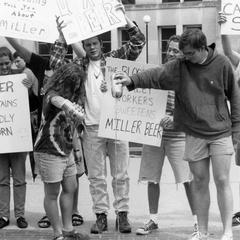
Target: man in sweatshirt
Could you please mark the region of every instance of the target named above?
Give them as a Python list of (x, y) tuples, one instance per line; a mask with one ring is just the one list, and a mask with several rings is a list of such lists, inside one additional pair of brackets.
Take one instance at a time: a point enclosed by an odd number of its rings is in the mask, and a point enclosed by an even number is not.
[[(189, 162), (190, 168), (194, 176), (193, 183), (194, 197), (196, 208), (199, 227), (199, 231), (195, 233), (191, 236), (191, 240), (204, 240), (208, 239), (208, 218), (210, 201), (209, 184), (209, 167), (211, 162), (213, 175), (217, 190), (217, 196), (223, 227), (223, 233), (221, 240), (232, 240), (232, 193), (229, 182), (229, 176), (231, 159), (233, 152), (233, 144), (240, 130), (240, 96), (238, 87), (234, 79), (234, 74), (231, 65), (225, 56), (218, 54), (215, 49), (215, 43), (208, 47), (206, 37), (202, 31), (198, 29), (189, 29), (182, 34), (180, 38), (179, 47), (182, 51), (185, 58), (181, 59), (177, 59), (167, 63), (160, 67), (153, 68), (130, 77), (121, 71), (117, 77), (121, 78), (118, 83), (127, 86), (130, 91), (136, 88), (150, 88), (170, 90), (174, 90), (176, 95), (175, 121), (182, 129), (186, 134), (186, 145), (184, 159)], [(227, 105), (227, 100), (230, 100), (231, 115), (229, 111)]]

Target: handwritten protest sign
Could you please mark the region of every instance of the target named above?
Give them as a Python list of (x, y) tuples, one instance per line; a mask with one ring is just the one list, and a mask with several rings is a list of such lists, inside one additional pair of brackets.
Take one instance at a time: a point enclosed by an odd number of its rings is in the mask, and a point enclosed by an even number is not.
[(120, 3), (116, 0), (56, 0), (59, 10), (58, 14), (67, 26), (63, 30), (64, 35), (67, 42), (69, 44), (83, 40), (125, 25), (126, 21), (122, 11), (120, 10), (115, 11), (115, 6)]
[(56, 2), (53, 0), (27, 0), (0, 0), (0, 35), (3, 36), (18, 38), (37, 41), (48, 42), (54, 42), (58, 37), (58, 32), (56, 26), (55, 16), (56, 8)]
[(112, 97), (111, 88), (110, 75), (116, 71), (121, 70), (125, 72), (129, 75), (136, 73), (153, 66), (131, 61), (124, 60), (113, 58), (107, 58), (106, 71), (106, 79), (108, 82), (108, 91), (105, 93), (102, 104), (99, 131), (98, 136), (103, 137), (110, 138), (151, 145), (160, 146), (162, 135), (162, 129), (159, 124), (161, 120), (165, 115), (167, 98), (167, 91), (148, 89), (136, 89), (130, 92), (125, 88), (124, 88), (122, 97), (118, 99)]
[(16, 75), (0, 76), (0, 153), (21, 152), (32, 151), (32, 141), (31, 132), (30, 117), (28, 97), (28, 89), (20, 82), (27, 76), (24, 74), (18, 74)]
[(221, 10), (226, 17), (227, 18), (227, 22), (221, 25), (221, 34), (232, 35), (239, 35), (240, 33), (240, 1), (238, 0), (222, 0), (221, 9)]

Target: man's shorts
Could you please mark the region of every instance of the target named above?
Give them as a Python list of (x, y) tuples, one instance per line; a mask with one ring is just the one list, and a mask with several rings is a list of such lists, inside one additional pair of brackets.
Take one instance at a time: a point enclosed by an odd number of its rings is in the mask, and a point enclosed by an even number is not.
[(188, 182), (192, 180), (192, 175), (187, 162), (183, 160), (184, 153), (185, 149), (185, 139), (178, 140), (170, 139), (171, 140), (166, 139), (162, 139), (162, 142), (160, 147), (145, 145), (143, 147), (140, 169), (139, 177), (139, 181), (144, 181), (158, 183), (160, 182), (162, 171), (163, 166), (165, 157), (167, 157), (169, 161), (173, 171), (175, 178), (175, 183), (181, 183)]
[(194, 137), (190, 135), (186, 135), (186, 145), (185, 149), (184, 160), (191, 162), (192, 161), (198, 161), (203, 159), (208, 158), (214, 155), (232, 155), (234, 152), (233, 144), (231, 136), (218, 139), (214, 140), (210, 140)]
[(36, 152), (34, 152), (34, 157), (40, 175), (43, 182), (48, 183), (53, 183), (60, 182), (65, 178), (67, 177), (76, 175), (77, 172), (76, 167), (74, 160), (73, 154), (72, 153), (68, 156), (67, 157), (51, 155), (46, 153)]

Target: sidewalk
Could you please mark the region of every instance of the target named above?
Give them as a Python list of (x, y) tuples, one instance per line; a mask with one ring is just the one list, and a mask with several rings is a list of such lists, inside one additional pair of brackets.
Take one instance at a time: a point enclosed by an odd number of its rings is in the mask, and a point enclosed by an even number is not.
[[(101, 235), (91, 235), (91, 239), (132, 240), (136, 239), (163, 240), (186, 240), (191, 235), (193, 227), (190, 211), (183, 187), (182, 185), (177, 186), (173, 183), (174, 179), (171, 169), (167, 161), (164, 167), (161, 186), (161, 195), (159, 205), (159, 231), (146, 236), (137, 236), (134, 231), (145, 222), (148, 218), (147, 189), (147, 184), (138, 184), (138, 175), (140, 163), (139, 157), (131, 157), (129, 169), (130, 183), (130, 211), (129, 218), (133, 227), (131, 234), (120, 234), (115, 231), (115, 214), (112, 205), (108, 216), (109, 222), (109, 228), (108, 232)], [(44, 215), (43, 204), (43, 185), (39, 178), (33, 183), (28, 165), (27, 179), (28, 183), (27, 188), (26, 217), (29, 222), (29, 227), (25, 230), (21, 230), (16, 227), (12, 211), (11, 214), (10, 225), (0, 231), (0, 240), (47, 240), (52, 239), (52, 232), (51, 228), (47, 229), (41, 229), (37, 227), (37, 221)], [(90, 228), (95, 220), (95, 216), (92, 212), (92, 201), (89, 192), (87, 176), (83, 176), (80, 180), (79, 207), (80, 212), (84, 218), (85, 223), (76, 229), (82, 232), (89, 233)], [(221, 233), (221, 224), (216, 197), (216, 190), (214, 185), (211, 181), (210, 187), (211, 195), (211, 201), (209, 221), (209, 231), (211, 235), (211, 239), (220, 239)], [(239, 195), (240, 168), (235, 167), (233, 163), (231, 182), (234, 198), (234, 211), (240, 210)], [(112, 203), (113, 198), (111, 184), (111, 178), (108, 176), (108, 187), (110, 195), (110, 202)], [(240, 226), (234, 229), (234, 240), (240, 239)]]

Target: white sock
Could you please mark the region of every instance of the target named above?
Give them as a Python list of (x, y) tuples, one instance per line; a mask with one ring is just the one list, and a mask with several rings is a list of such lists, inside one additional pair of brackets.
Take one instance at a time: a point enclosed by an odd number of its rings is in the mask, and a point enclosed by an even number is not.
[(195, 224), (199, 223), (197, 221), (197, 215), (192, 215), (194, 224)]
[(158, 214), (150, 214), (150, 218), (153, 222), (157, 224), (158, 222)]

